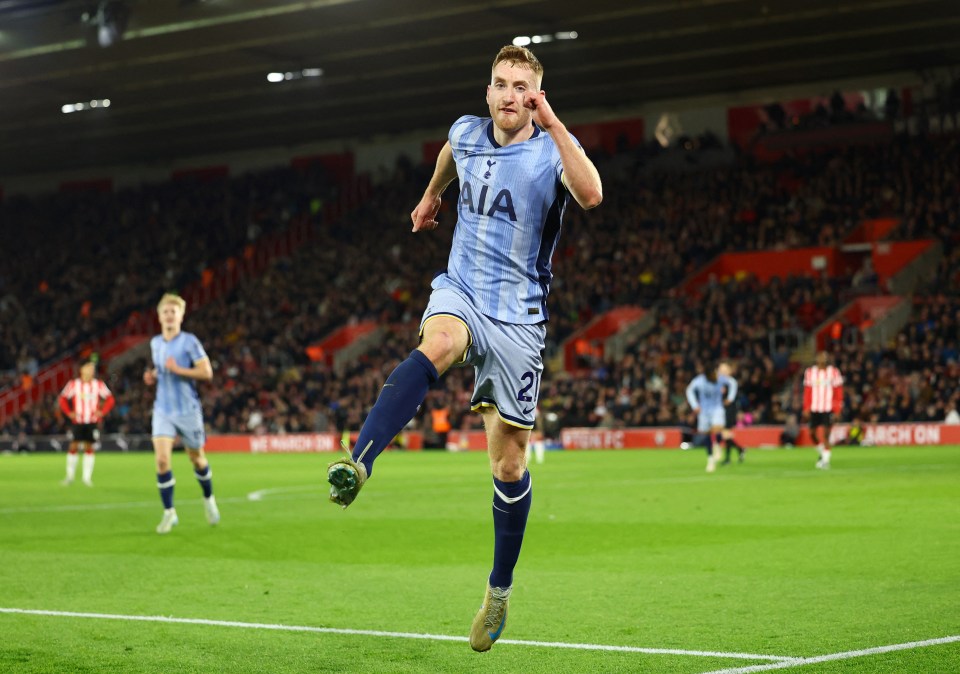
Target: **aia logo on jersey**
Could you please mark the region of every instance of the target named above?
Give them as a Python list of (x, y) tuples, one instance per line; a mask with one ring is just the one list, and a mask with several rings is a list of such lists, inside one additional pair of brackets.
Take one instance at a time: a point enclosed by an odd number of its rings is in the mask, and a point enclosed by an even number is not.
[(488, 203), (489, 189), (488, 185), (483, 185), (478, 195), (474, 198), (474, 190), (470, 183), (465, 181), (462, 186), (459, 200), (461, 207), (466, 207), (470, 213), (477, 213), (491, 217), (499, 212), (507, 216), (511, 221), (516, 222), (517, 218), (510, 190), (504, 188), (498, 191)]
[(489, 179), (491, 176), (491, 170), (493, 166), (497, 163), (496, 161), (488, 160), (486, 161), (488, 168), (484, 175), (484, 179)]

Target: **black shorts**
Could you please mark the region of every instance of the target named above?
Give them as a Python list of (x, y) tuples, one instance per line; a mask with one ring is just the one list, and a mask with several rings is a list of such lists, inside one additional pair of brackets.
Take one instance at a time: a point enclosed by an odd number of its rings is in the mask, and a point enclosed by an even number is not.
[(809, 424), (810, 428), (823, 427), (829, 427), (832, 423), (832, 412), (811, 412)]
[(99, 441), (99, 430), (96, 424), (73, 424), (71, 431), (72, 442), (78, 442), (95, 443)]
[(737, 411), (736, 406), (732, 404), (725, 407), (725, 428), (731, 430), (736, 426), (737, 420)]

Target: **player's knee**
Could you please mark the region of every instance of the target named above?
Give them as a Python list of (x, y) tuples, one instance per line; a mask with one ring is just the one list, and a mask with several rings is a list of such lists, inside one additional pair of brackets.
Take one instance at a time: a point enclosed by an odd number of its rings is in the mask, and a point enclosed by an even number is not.
[(418, 347), (421, 352), (429, 358), (440, 374), (460, 359), (463, 354), (463, 349), (459, 349), (458, 339), (450, 332), (442, 329), (434, 332)]
[(156, 469), (158, 473), (165, 473), (171, 469), (171, 460), (167, 457), (162, 457), (158, 456), (156, 459)]
[(501, 457), (491, 463), (492, 472), (494, 477), (503, 482), (515, 482), (521, 479), (526, 469), (525, 456), (525, 451), (517, 455)]

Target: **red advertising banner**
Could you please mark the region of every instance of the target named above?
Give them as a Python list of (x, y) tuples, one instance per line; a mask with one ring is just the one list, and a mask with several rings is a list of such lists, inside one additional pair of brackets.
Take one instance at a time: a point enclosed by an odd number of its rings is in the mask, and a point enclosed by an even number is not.
[(564, 449), (679, 449), (681, 441), (681, 432), (678, 428), (664, 427), (634, 429), (570, 428), (564, 429), (561, 433), (561, 442)]
[(314, 434), (254, 435), (240, 434), (218, 435), (212, 435), (207, 438), (205, 450), (209, 452), (279, 453), (296, 453), (337, 452), (341, 451), (340, 442), (340, 435), (335, 433), (319, 433)]
[[(631, 449), (660, 449), (679, 450), (682, 439), (681, 429), (674, 427), (616, 429), (594, 428), (567, 428), (560, 433), (564, 450)], [(206, 452), (276, 453), (335, 453), (341, 451), (339, 433), (316, 433), (311, 434), (257, 435), (238, 434), (212, 435), (207, 438)], [(865, 425), (864, 444), (883, 446), (926, 445), (960, 445), (960, 426), (935, 423), (881, 423)], [(781, 446), (782, 426), (752, 426), (734, 430), (734, 435), (738, 442), (748, 448), (772, 448)], [(464, 450), (486, 450), (486, 439), (483, 430), (463, 433), (454, 430), (449, 437), (449, 446)], [(832, 428), (830, 443), (840, 445), (847, 436), (850, 424), (838, 424)], [(411, 432), (404, 435), (408, 450), (419, 451), (423, 446), (423, 433)], [(800, 446), (811, 446), (808, 429), (803, 426), (796, 444)]]
[[(941, 445), (960, 444), (960, 426), (935, 423), (888, 423), (865, 425), (864, 444), (883, 446), (924, 445)], [(842, 444), (849, 431), (849, 424), (839, 424), (831, 429), (830, 439), (832, 444)]]

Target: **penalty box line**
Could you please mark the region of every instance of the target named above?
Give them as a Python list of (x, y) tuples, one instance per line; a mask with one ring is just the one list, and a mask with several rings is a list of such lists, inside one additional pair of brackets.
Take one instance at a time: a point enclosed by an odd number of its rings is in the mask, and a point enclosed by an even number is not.
[(825, 662), (850, 659), (898, 651), (908, 650), (960, 642), (960, 635), (952, 635), (952, 636), (890, 645), (835, 653), (818, 656), (783, 660), (779, 662), (711, 671), (704, 674), (745, 674), (798, 667)]
[[(0, 614), (27, 615), (72, 618), (186, 624), (264, 630), (381, 637), (454, 642), (468, 642), (468, 637), (419, 633), (290, 625), (175, 617), (44, 610), (0, 607)], [(498, 644), (566, 649), (596, 651), (676, 655), (751, 660), (760, 660), (793, 663), (798, 658), (760, 654), (707, 651), (574, 643), (499, 639)]]

